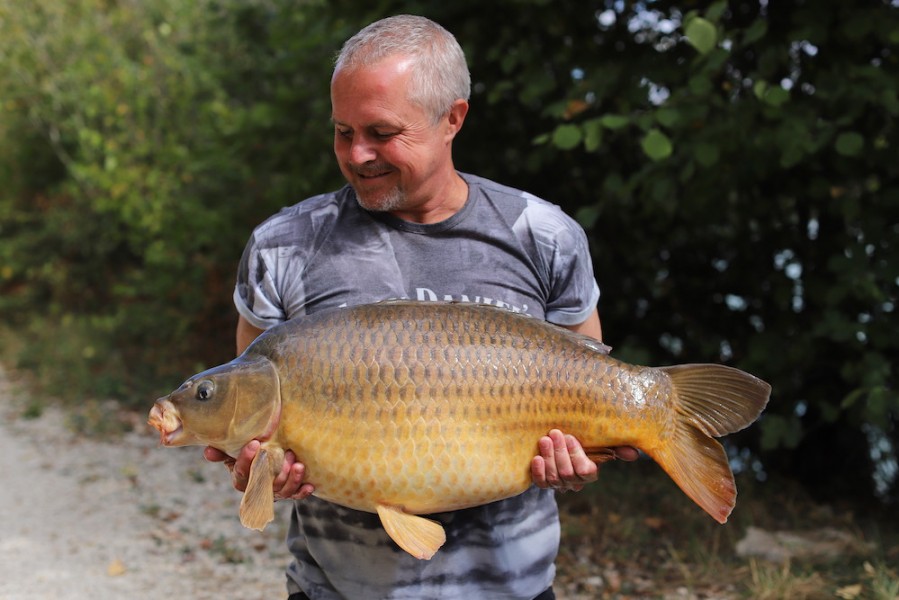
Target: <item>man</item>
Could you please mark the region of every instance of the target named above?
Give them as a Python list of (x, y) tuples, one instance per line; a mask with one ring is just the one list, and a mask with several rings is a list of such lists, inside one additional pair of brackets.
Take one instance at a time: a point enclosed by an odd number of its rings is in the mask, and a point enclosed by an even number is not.
[[(328, 308), (399, 298), (488, 302), (548, 320), (599, 339), (602, 331), (595, 306), (599, 295), (583, 230), (554, 206), (528, 194), (454, 170), (451, 146), (468, 112), (470, 80), (464, 56), (455, 38), (440, 26), (422, 17), (400, 16), (377, 21), (347, 41), (338, 58), (330, 85), (336, 161), (349, 185), (336, 192), (310, 198), (275, 215), (256, 229), (242, 257), (234, 298), (238, 310), (237, 349), (240, 353), (265, 329), (286, 320)], [(574, 438), (555, 430), (534, 443), (539, 452), (531, 466), (535, 487), (515, 498), (456, 512), (432, 515), (446, 527), (447, 542), (431, 561), (419, 561), (400, 550), (388, 539), (376, 515), (354, 511), (314, 498), (302, 464), (289, 452), (275, 485), (276, 497), (296, 499), (287, 543), (295, 559), (287, 571), (290, 600), (352, 598), (511, 598), (524, 600), (554, 598), (551, 587), (559, 538), (558, 514), (552, 490), (577, 490), (597, 478), (597, 468)], [(227, 461), (236, 488), (242, 491), (258, 442), (250, 442), (235, 460), (207, 448), (207, 459)], [(634, 449), (619, 449), (619, 456), (633, 458)]]

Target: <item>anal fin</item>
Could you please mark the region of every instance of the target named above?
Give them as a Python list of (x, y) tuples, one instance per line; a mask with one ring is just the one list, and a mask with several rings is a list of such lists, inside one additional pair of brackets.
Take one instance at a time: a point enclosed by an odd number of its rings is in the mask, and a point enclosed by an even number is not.
[(395, 506), (377, 504), (377, 511), (383, 526), (390, 537), (404, 550), (418, 559), (430, 559), (446, 541), (445, 532), (441, 524), (435, 521), (416, 515), (408, 513)]
[(617, 458), (615, 452), (612, 448), (602, 447), (587, 447), (583, 449), (588, 458), (594, 462), (600, 464), (614, 460)]
[(274, 519), (274, 502), (273, 481), (282, 468), (283, 450), (276, 447), (267, 447), (263, 445), (259, 450), (252, 462), (247, 486), (240, 505), (240, 520), (245, 527), (261, 531), (270, 522)]

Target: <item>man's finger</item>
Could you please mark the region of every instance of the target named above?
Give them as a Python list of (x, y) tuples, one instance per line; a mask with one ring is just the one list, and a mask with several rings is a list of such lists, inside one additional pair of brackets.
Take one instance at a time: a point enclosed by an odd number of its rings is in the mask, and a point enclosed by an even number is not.
[(565, 439), (567, 447), (569, 459), (573, 469), (574, 478), (581, 482), (585, 483), (595, 481), (598, 475), (598, 469), (596, 463), (589, 458), (581, 445), (574, 436), (566, 435)]
[(536, 485), (542, 489), (547, 489), (549, 486), (546, 481), (546, 476), (545, 461), (542, 455), (540, 456), (536, 456), (532, 459), (531, 468), (532, 479)]
[(620, 446), (613, 448), (616, 458), (620, 460), (627, 461), (636, 461), (639, 457), (639, 451), (635, 448), (631, 446)]
[(556, 443), (551, 436), (544, 436), (539, 443), (540, 456), (543, 458), (544, 468), (544, 479), (549, 487), (558, 487), (560, 480), (556, 460)]
[(568, 441), (566, 437), (561, 431), (555, 429), (550, 431), (549, 435), (553, 442), (553, 448), (554, 460), (557, 478), (561, 484), (565, 484), (577, 475), (570, 456)]

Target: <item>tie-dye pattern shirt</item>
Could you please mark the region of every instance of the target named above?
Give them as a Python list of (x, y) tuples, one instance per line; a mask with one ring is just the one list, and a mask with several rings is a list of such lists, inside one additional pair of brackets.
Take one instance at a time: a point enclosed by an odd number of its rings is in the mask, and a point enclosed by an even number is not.
[[(323, 309), (400, 298), (434, 301), (447, 300), (488, 303), (563, 325), (581, 324), (594, 309), (600, 293), (593, 274), (586, 237), (580, 226), (557, 207), (531, 195), (478, 177), (462, 174), (469, 187), (468, 201), (458, 213), (437, 224), (418, 224), (361, 209), (350, 186), (287, 207), (256, 228), (241, 258), (233, 301), (247, 322), (261, 329)], [(303, 591), (313, 600), (364, 599), (531, 599), (551, 585), (559, 539), (558, 512), (552, 492), (534, 487), (514, 498), (464, 510), (428, 516), (444, 524), (448, 541), (430, 561), (419, 561), (398, 548), (386, 535), (376, 514), (354, 511), (313, 497), (295, 503), (287, 542), (295, 560), (287, 570), (289, 592)]]

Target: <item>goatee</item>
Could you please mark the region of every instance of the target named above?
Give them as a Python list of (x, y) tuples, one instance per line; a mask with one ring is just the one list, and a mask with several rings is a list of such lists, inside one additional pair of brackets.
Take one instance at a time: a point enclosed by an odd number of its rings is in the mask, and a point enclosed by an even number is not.
[(363, 198), (357, 191), (355, 195), (358, 203), (363, 209), (374, 212), (391, 212), (402, 208), (405, 202), (405, 194), (398, 188), (394, 188), (382, 196), (375, 198)]

